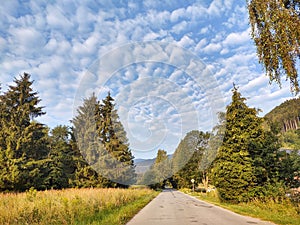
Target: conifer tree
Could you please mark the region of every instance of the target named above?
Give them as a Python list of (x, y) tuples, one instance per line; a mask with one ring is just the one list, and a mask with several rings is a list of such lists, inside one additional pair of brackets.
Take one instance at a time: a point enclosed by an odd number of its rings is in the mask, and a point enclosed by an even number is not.
[(141, 184), (144, 184), (149, 186), (152, 188), (156, 189), (163, 188), (165, 185), (167, 181), (172, 175), (172, 166), (171, 161), (168, 157), (167, 152), (164, 150), (159, 149), (154, 163), (150, 168), (148, 171), (146, 171), (141, 180)]
[(109, 92), (105, 99), (103, 99), (98, 111), (97, 116), (97, 128), (98, 132), (103, 148), (98, 167), (105, 175), (107, 177), (116, 183), (117, 186), (127, 186), (136, 182), (136, 175), (134, 165), (133, 156), (129, 147), (128, 139), (127, 139), (125, 130), (120, 120), (114, 105), (114, 101)]
[(279, 182), (279, 169), (280, 165), (279, 154), (279, 144), (277, 136), (271, 131), (265, 131), (263, 128), (263, 119), (257, 116), (258, 110), (248, 107), (245, 102), (246, 99), (241, 96), (236, 87), (234, 86), (231, 104), (227, 106), (226, 113), (226, 129), (223, 143), (218, 151), (217, 158), (214, 164), (213, 170), (214, 182), (223, 200), (236, 201), (244, 201), (256, 197), (265, 197), (272, 195), (282, 194), (281, 184)]
[(39, 102), (41, 101), (32, 88), (33, 81), (30, 80), (30, 75), (25, 73), (19, 77), (21, 78), (14, 80), (15, 85), (9, 86), (8, 91), (1, 95), (1, 121), (0, 144), (1, 142), (0, 153), (1, 157), (0, 162), (0, 189), (5, 190), (12, 190), (21, 191), (29, 188), (32, 186), (38, 188), (42, 184), (40, 167), (48, 153), (47, 142), (47, 129), (41, 124), (33, 120), (44, 114), (42, 107), (38, 106)]
[(232, 102), (226, 107), (226, 129), (223, 143), (218, 152), (217, 158), (214, 165), (213, 171), (214, 183), (218, 190), (221, 198), (224, 200), (235, 201), (243, 201), (247, 199), (248, 193), (252, 190), (256, 183), (255, 170), (253, 163), (253, 159), (249, 152), (249, 144), (261, 137), (262, 132), (261, 123), (262, 123), (261, 119), (257, 117), (257, 110), (253, 108), (249, 108), (245, 103), (246, 99), (241, 96), (236, 87), (233, 88)]
[(102, 171), (97, 171), (101, 173), (96, 172), (98, 166), (101, 154), (103, 154), (103, 145), (98, 134), (97, 128), (97, 124), (99, 121), (99, 102), (94, 94), (90, 97), (83, 100), (83, 105), (79, 107), (77, 111), (78, 115), (72, 120), (74, 126), (73, 131), (73, 142), (72, 140), (73, 151), (79, 151), (81, 154), (77, 154), (76, 161), (76, 169), (74, 177), (73, 184), (78, 187), (101, 187), (112, 186), (113, 184), (104, 177)]

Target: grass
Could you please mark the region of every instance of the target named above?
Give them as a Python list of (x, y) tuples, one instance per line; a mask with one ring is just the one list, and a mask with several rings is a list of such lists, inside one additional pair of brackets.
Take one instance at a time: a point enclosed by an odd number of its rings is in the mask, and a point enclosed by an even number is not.
[(24, 224), (37, 225), (61, 225), (65, 224), (68, 225), (72, 224), (76, 225), (91, 224), (95, 225), (98, 224), (121, 225), (127, 222), (142, 208), (158, 194), (158, 193), (148, 189), (141, 189), (137, 190), (129, 189), (67, 189), (65, 190), (53, 190), (40, 192), (32, 190), (25, 193), (13, 194), (0, 194), (0, 224), (5, 225), (19, 225)]
[(299, 209), (300, 205), (293, 205), (289, 199), (281, 199), (280, 201), (275, 199), (271, 199), (263, 201), (259, 200), (255, 200), (250, 202), (245, 203), (233, 204), (229, 203), (221, 202), (216, 192), (204, 193), (192, 192), (188, 189), (182, 189), (183, 192), (194, 196), (200, 199), (222, 207), (230, 210), (239, 214), (253, 217), (262, 219), (263, 220), (272, 222), (279, 225), (300, 225), (300, 218)]

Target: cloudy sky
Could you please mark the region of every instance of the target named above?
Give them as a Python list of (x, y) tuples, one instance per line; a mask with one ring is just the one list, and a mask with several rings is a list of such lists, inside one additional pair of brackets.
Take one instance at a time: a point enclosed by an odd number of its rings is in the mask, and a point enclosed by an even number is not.
[(164, 149), (172, 153), (186, 132), (195, 129), (207, 131), (217, 123), (216, 113), (225, 110), (225, 106), (230, 102), (232, 85), (236, 83), (249, 106), (262, 109), (261, 117), (275, 106), (292, 97), (289, 84), (283, 81), (281, 90), (276, 84), (270, 84), (257, 60), (255, 48), (251, 39), (246, 6), (246, 1), (221, 0), (177, 1), (158, 1), (154, 0), (136, 1), (132, 0), (116, 1), (68, 0), (52, 1), (27, 1), (3, 0), (0, 6), (0, 82), (4, 91), (12, 82), (13, 78), (24, 72), (30, 73), (35, 81), (34, 88), (38, 91), (47, 115), (37, 119), (52, 128), (59, 124), (70, 125), (69, 121), (76, 113), (76, 107), (82, 103), (82, 99), (94, 92), (101, 100), (109, 90), (116, 101), (122, 123), (126, 129), (133, 153), (138, 158), (150, 158), (155, 156), (158, 148)]

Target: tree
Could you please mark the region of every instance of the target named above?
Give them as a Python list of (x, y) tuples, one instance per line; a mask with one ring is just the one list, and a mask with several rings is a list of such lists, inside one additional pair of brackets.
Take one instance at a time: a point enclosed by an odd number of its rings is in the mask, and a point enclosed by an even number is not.
[(44, 182), (48, 189), (49, 188), (60, 189), (70, 187), (71, 180), (73, 179), (74, 173), (76, 169), (76, 165), (73, 156), (74, 153), (70, 144), (69, 133), (70, 135), (69, 128), (66, 126), (59, 125), (51, 130), (50, 143), (50, 151), (48, 157), (49, 160), (47, 164), (47, 175)]
[(32, 88), (33, 81), (30, 80), (30, 75), (25, 73), (19, 77), (21, 78), (14, 80), (15, 85), (9, 86), (8, 91), (4, 93), (0, 96), (1, 110), (0, 154), (1, 155), (0, 160), (0, 189), (5, 190), (9, 190), (20, 191), (25, 190), (31, 187), (39, 188), (42, 183), (41, 176), (41, 172), (40, 168), (48, 154), (47, 141), (47, 129), (41, 124), (33, 120), (44, 114), (43, 107), (38, 106), (41, 100), (39, 98)]
[(254, 142), (261, 138), (262, 132), (262, 119), (257, 117), (258, 110), (250, 108), (245, 104), (245, 100), (234, 86), (231, 104), (228, 105), (226, 109), (226, 127), (223, 144), (219, 149), (213, 170), (213, 181), (218, 190), (222, 200), (237, 201), (237, 202), (247, 200), (247, 194), (255, 187), (256, 183), (255, 168), (253, 164), (253, 161), (256, 157), (258, 153), (251, 155), (249, 151), (249, 147), (250, 143)]
[[(97, 99), (94, 94), (89, 98), (84, 100), (83, 106), (78, 107), (78, 114), (72, 121), (74, 125), (74, 132), (79, 149), (90, 167), (94, 170), (98, 172), (98, 177), (105, 185), (117, 187), (125, 187), (135, 182), (135, 178), (136, 176), (134, 168), (133, 156), (129, 148), (128, 141), (126, 137), (126, 133), (121, 123), (113, 102), (115, 100), (109, 95), (104, 99), (102, 105)], [(85, 174), (89, 174), (88, 170), (82, 169), (81, 171)]]
[(172, 165), (174, 174), (173, 179), (176, 183), (178, 188), (187, 187), (191, 187), (191, 179), (194, 179), (196, 184), (201, 183), (201, 180), (203, 173), (204, 168), (201, 167), (201, 163), (203, 162), (203, 155), (205, 151), (208, 146), (208, 142), (210, 137), (210, 133), (206, 133), (199, 131), (194, 130), (187, 133), (183, 140), (179, 144), (174, 153), (172, 160)]
[(206, 191), (209, 187), (210, 178), (211, 174), (211, 169), (213, 168), (213, 164), (214, 162), (219, 148), (222, 144), (225, 131), (226, 128), (225, 113), (221, 112), (218, 113), (219, 123), (215, 126), (213, 127), (212, 132), (210, 135), (209, 140), (206, 147), (204, 149), (202, 158), (198, 165), (200, 170), (202, 174), (202, 183)]
[(166, 151), (164, 150), (159, 149), (154, 163), (150, 168), (148, 171), (146, 171), (142, 179), (142, 184), (144, 184), (148, 185), (152, 188), (157, 189), (164, 188), (165, 185), (167, 181), (172, 175), (171, 162), (168, 156)]
[(286, 78), (291, 82), (291, 90), (296, 93), (300, 91), (299, 87), (297, 65), (297, 63), (299, 67), (300, 51), (300, 0), (247, 0), (250, 22), (252, 29), (252, 37), (255, 43), (260, 63), (264, 65), (266, 73), (269, 77), (271, 81), (276, 81), (280, 86), (282, 76), (286, 74)]
[(97, 115), (97, 129), (103, 148), (98, 167), (103, 172), (105, 176), (117, 183), (117, 186), (127, 186), (136, 182), (136, 176), (134, 162), (133, 160), (134, 158), (129, 147), (128, 139), (127, 139), (125, 130), (120, 120), (116, 109), (115, 108), (114, 101), (109, 92), (105, 99), (102, 100), (103, 103), (100, 106)]
[(76, 161), (77, 167), (75, 173), (75, 177), (73, 181), (73, 185), (80, 187), (107, 187), (113, 184), (101, 174), (97, 173), (95, 166), (98, 162), (99, 158), (103, 151), (103, 147), (97, 131), (97, 124), (99, 121), (99, 116), (97, 115), (100, 106), (94, 93), (92, 96), (83, 100), (83, 105), (77, 109), (77, 115), (73, 118), (72, 122), (74, 126), (72, 136), (72, 147), (74, 152), (77, 152)]
[(300, 179), (299, 181), (300, 173), (300, 158), (299, 151), (295, 150), (292, 150), (288, 151), (284, 150), (280, 152), (280, 176), (281, 180), (283, 180), (286, 187), (291, 188), (299, 188), (300, 186)]

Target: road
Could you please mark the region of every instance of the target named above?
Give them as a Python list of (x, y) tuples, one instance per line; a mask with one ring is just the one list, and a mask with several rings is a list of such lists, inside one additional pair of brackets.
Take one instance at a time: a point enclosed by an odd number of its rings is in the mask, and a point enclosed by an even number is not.
[(274, 225), (274, 224), (249, 217), (239, 215), (230, 211), (224, 209), (207, 203), (185, 194), (181, 192), (170, 189), (169, 190), (165, 190), (161, 193), (135, 216), (132, 220), (127, 223), (127, 225), (199, 225), (249, 225), (253, 224), (258, 225)]

